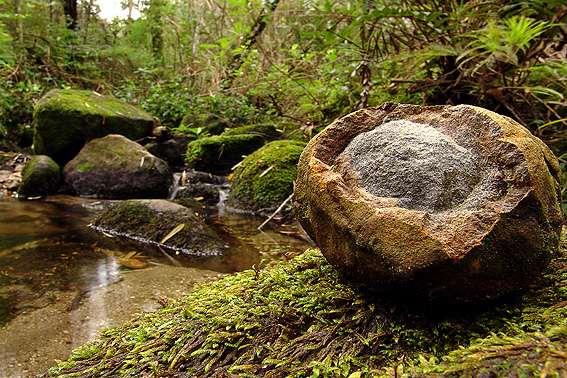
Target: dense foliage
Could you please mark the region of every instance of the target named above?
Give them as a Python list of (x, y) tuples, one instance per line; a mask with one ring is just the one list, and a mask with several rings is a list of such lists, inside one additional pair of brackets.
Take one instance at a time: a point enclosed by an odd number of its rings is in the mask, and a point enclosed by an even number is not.
[(567, 7), (562, 0), (495, 0), (491, 1), (387, 0), (330, 1), (326, 0), (163, 0), (123, 1), (128, 14), (142, 16), (109, 21), (100, 18), (96, 1), (0, 0), (0, 133), (4, 147), (25, 147), (31, 144), (30, 127), (33, 105), (42, 94), (55, 87), (85, 88), (111, 94), (141, 106), (161, 120), (163, 124), (182, 133), (198, 134), (211, 117), (232, 126), (257, 122), (276, 122), (280, 129), (297, 130), (295, 137), (309, 136), (336, 117), (358, 108), (390, 101), (433, 104), (464, 103), (480, 105), (515, 118), (545, 140), (566, 165), (567, 147), (567, 57)]

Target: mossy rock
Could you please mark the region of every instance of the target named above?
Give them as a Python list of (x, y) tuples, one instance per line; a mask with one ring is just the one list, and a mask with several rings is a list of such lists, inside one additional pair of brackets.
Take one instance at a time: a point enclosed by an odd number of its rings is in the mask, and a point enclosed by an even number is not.
[(188, 145), (186, 156), (186, 162), (189, 167), (197, 170), (217, 174), (225, 174), (229, 172), (231, 168), (242, 160), (244, 156), (253, 152), (265, 144), (265, 143), (277, 138), (279, 134), (273, 125), (252, 125), (231, 129), (226, 131), (220, 135), (202, 138), (191, 142)]
[(293, 185), (297, 172), (297, 164), (305, 145), (304, 141), (282, 140), (270, 142), (252, 154), (246, 157), (235, 171), (232, 180), (232, 187), (229, 197), (229, 204), (234, 207), (253, 211), (273, 209), (282, 203), (293, 191)]
[[(210, 256), (221, 255), (224, 250), (223, 242), (213, 229), (205, 223), (204, 219), (193, 210), (179, 204), (165, 200), (130, 200), (117, 203), (96, 216), (92, 223), (95, 229), (116, 235), (167, 248), (172, 250), (190, 255)], [(166, 240), (163, 239), (180, 225), (184, 226), (172, 236)]]
[(162, 198), (167, 197), (173, 178), (172, 172), (166, 162), (152, 155), (140, 145), (120, 135), (110, 135), (88, 142), (78, 155), (64, 167), (64, 180), (73, 190), (78, 195), (102, 198)]
[(226, 129), (221, 135), (248, 135), (250, 134), (255, 135), (259, 135), (263, 137), (267, 140), (273, 140), (278, 139), (281, 135), (274, 125), (270, 124), (256, 124), (252, 125), (249, 125), (232, 128)]
[(56, 162), (49, 157), (44, 155), (35, 155), (29, 160), (24, 167), (22, 173), (22, 181), (18, 190), (18, 195), (22, 197), (29, 197), (44, 196), (56, 192), (59, 187), (61, 179), (60, 167)]
[(427, 376), (472, 377), (561, 376), (565, 372), (567, 297), (567, 255), (564, 232), (562, 248), (546, 271), (543, 279), (520, 297), (509, 298), (480, 307), (442, 306), (438, 307), (418, 306), (395, 293), (389, 296), (372, 295), (346, 283), (340, 273), (328, 263), (318, 250), (309, 250), (299, 257), (259, 270), (248, 270), (201, 286), (184, 298), (156, 312), (137, 316), (124, 325), (103, 331), (99, 339), (74, 351), (68, 360), (60, 363), (49, 372), (54, 376), (186, 376), (353, 377), (418, 377)]
[(121, 101), (111, 96), (104, 96), (92, 91), (64, 89), (66, 90), (52, 90), (41, 99), (37, 104), (34, 111), (34, 149), (36, 153), (48, 155), (61, 164), (66, 163), (74, 157), (87, 141), (110, 134), (118, 134), (123, 135), (130, 139), (136, 140), (151, 134), (154, 123), (153, 117), (139, 108)]

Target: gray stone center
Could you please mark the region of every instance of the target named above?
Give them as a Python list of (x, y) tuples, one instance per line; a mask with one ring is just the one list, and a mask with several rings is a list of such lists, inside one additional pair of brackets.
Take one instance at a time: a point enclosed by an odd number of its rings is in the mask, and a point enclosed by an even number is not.
[(348, 169), (354, 169), (359, 185), (375, 196), (397, 198), (401, 207), (431, 211), (441, 211), (455, 206), (464, 201), (478, 180), (480, 175), (476, 168), (475, 157), (471, 152), (457, 144), (453, 139), (431, 126), (404, 120), (397, 120), (383, 124), (368, 132), (361, 134), (354, 138), (340, 156), (349, 163)]

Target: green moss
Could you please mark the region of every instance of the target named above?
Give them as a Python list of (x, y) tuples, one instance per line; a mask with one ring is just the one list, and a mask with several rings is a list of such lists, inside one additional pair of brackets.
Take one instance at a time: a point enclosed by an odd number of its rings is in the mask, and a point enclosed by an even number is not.
[(282, 140), (269, 143), (244, 159), (240, 166), (236, 169), (232, 181), (232, 187), (229, 200), (232, 206), (249, 210), (272, 209), (281, 204), (293, 191), (293, 185), (297, 172), (297, 163), (306, 143), (299, 141)]
[(211, 115), (203, 116), (196, 120), (195, 119), (193, 114), (186, 114), (183, 118), (179, 126), (175, 130), (176, 133), (187, 136), (191, 136), (195, 134), (195, 131), (200, 130), (200, 133), (205, 133), (209, 135), (218, 135), (222, 133), (230, 124), (217, 116)]
[(64, 167), (64, 175), (66, 183), (74, 190), (76, 194), (104, 198), (162, 198), (167, 196), (172, 180), (172, 173), (166, 162), (152, 155), (140, 145), (120, 135), (113, 134), (88, 142), (78, 155)]
[(22, 171), (22, 181), (17, 193), (22, 196), (41, 196), (53, 193), (57, 190), (60, 182), (60, 167), (52, 159), (47, 156), (41, 155), (34, 156), (27, 162)]
[(101, 137), (111, 133), (123, 135), (134, 140), (149, 135), (153, 127), (154, 121), (151, 115), (135, 107), (110, 96), (103, 96), (91, 91), (75, 90), (53, 90), (43, 97), (35, 107), (34, 116), (34, 150), (38, 153), (49, 155), (61, 164), (72, 158), (88, 140)]
[(265, 143), (265, 139), (259, 135), (248, 134), (250, 135), (223, 135), (207, 137), (199, 139), (188, 144), (186, 156), (186, 162), (188, 166), (197, 170), (220, 174), (227, 173), (235, 165), (242, 160), (243, 155), (250, 153), (259, 148)]
[(270, 124), (257, 124), (253, 125), (250, 125), (233, 128), (228, 129), (221, 134), (224, 135), (241, 135), (246, 134), (259, 135), (264, 137), (265, 139), (270, 140), (277, 139), (280, 135), (274, 125)]
[(76, 168), (77, 171), (83, 173), (90, 171), (93, 167), (93, 165), (89, 162), (83, 162), (79, 164), (78, 164)]
[(278, 137), (279, 133), (273, 125), (263, 124), (234, 128), (226, 131), (220, 135), (206, 137), (190, 142), (188, 145), (186, 156), (186, 162), (188, 166), (197, 170), (220, 174), (224, 174), (229, 172), (231, 168), (242, 160), (243, 156), (251, 153), (259, 148), (265, 143)]
[(535, 287), (521, 297), (476, 308), (424, 308), (408, 305), (405, 299), (366, 294), (344, 282), (317, 250), (310, 250), (290, 261), (277, 264), (260, 271), (250, 270), (203, 285), (184, 298), (154, 313), (138, 316), (123, 326), (105, 330), (87, 358), (74, 353), (69, 360), (51, 369), (51, 375), (75, 376), (154, 375), (224, 376), (235, 374), (246, 376), (296, 377), (311, 376), (421, 376), (425, 375), (472, 376), (471, 372), (494, 373), (486, 376), (515, 376), (521, 372), (540, 374), (548, 369), (552, 373), (556, 362), (565, 358), (567, 339), (565, 329), (567, 310), (567, 258), (564, 244), (561, 254), (552, 263), (539, 287)]

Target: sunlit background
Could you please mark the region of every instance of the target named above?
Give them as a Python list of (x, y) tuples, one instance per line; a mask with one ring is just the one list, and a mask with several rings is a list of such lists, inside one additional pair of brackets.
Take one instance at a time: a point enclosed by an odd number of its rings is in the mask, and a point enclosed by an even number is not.
[[(128, 9), (122, 9), (121, 2), (117, 0), (97, 0), (98, 5), (99, 5), (101, 10), (100, 14), (103, 19), (111, 20), (116, 17), (121, 18), (126, 18), (128, 15)], [(140, 15), (139, 11), (135, 9), (132, 14), (132, 18), (138, 18)]]

